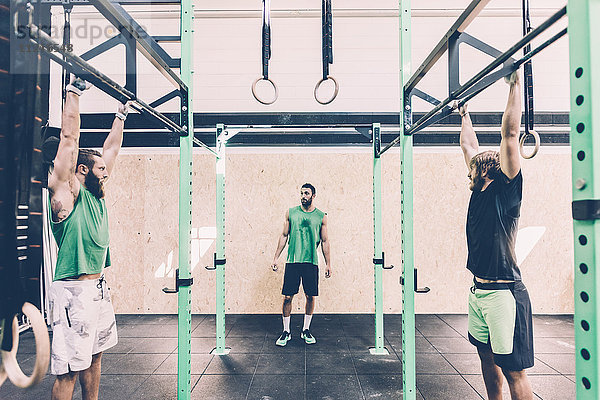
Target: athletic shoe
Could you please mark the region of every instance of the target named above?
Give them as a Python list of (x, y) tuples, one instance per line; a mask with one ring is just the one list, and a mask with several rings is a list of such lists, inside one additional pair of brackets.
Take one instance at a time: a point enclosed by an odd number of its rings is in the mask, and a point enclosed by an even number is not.
[(281, 346), (286, 346), (287, 342), (291, 340), (292, 337), (290, 332), (285, 331), (284, 330), (278, 339), (277, 338), (276, 345)]
[(300, 337), (305, 340), (305, 343), (308, 344), (314, 344), (316, 343), (316, 339), (312, 335), (308, 329), (302, 331)]

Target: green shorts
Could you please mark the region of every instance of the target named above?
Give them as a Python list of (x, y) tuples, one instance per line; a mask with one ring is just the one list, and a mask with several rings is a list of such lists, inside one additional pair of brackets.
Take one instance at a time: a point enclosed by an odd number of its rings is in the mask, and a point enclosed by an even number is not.
[(490, 348), (494, 356), (494, 360), (497, 365), (508, 370), (517, 371), (532, 367), (534, 363), (533, 340), (533, 330), (531, 304), (526, 287), (522, 282), (518, 281), (513, 283), (484, 283), (475, 282), (469, 295), (468, 334), (470, 342), (476, 346)]

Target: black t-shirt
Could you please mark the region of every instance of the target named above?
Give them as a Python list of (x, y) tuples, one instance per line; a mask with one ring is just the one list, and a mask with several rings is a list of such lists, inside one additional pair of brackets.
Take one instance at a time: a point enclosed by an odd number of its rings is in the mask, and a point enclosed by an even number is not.
[(510, 182), (505, 175), (492, 181), (484, 191), (473, 192), (470, 199), (468, 210), (466, 230), (468, 250), (467, 267), (476, 277), (493, 280), (508, 280), (521, 281), (520, 271), (517, 265), (515, 253), (515, 244), (522, 197), (522, 175), (520, 171)]

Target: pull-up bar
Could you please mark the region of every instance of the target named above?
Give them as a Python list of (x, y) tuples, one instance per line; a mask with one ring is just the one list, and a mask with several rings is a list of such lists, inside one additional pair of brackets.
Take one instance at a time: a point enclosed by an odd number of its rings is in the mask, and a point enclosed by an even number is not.
[[(428, 121), (434, 117), (438, 112), (451, 103), (456, 100), (461, 100), (459, 106), (469, 100), (495, 82), (491, 80), (486, 84), (463, 99), (460, 97), (466, 92), (491, 73), (492, 71), (505, 62), (514, 54), (546, 30), (564, 16), (566, 15), (566, 7), (563, 7), (542, 24), (521, 39), (514, 45), (495, 59), (482, 70), (463, 85), (453, 92), (444, 100), (438, 103), (436, 106), (408, 128), (404, 130), (404, 135), (411, 135), (426, 125)], [(566, 29), (564, 29), (511, 65), (511, 71), (517, 70), (524, 63), (547, 47), (566, 33)], [(381, 150), (380, 155), (398, 143), (402, 135), (400, 135)], [(405, 87), (404, 95), (411, 94), (406, 89), (409, 88), (410, 81)], [(421, 79), (416, 77), (419, 71), (413, 76), (415, 84)], [(431, 68), (432, 64), (427, 67)]]
[(169, 56), (143, 28), (130, 16), (119, 3), (108, 0), (88, 0), (110, 22), (120, 31), (125, 30), (135, 39), (137, 49), (174, 85), (179, 87), (183, 91), (188, 91), (187, 87), (178, 75), (173, 70), (167, 61), (172, 61)]
[[(68, 51), (35, 25), (29, 25), (30, 31), (30, 39), (33, 43), (41, 45), (40, 49), (46, 53), (49, 58), (63, 66), (77, 75), (88, 81), (112, 97), (124, 103), (128, 102), (132, 102), (132, 107), (141, 113), (150, 116), (159, 121), (167, 128), (182, 135), (187, 136), (187, 128), (180, 126), (136, 97), (133, 93), (122, 87), (110, 78), (96, 69), (80, 57)], [(61, 54), (64, 58), (59, 57), (56, 53)]]

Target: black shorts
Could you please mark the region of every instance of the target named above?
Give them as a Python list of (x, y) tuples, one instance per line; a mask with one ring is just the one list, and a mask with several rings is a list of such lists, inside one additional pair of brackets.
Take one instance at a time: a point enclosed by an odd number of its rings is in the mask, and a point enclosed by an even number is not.
[(532, 310), (527, 289), (521, 281), (511, 283), (485, 283), (475, 282), (469, 297), (469, 341), (477, 347), (485, 347), (491, 349), (496, 365), (511, 371), (518, 371), (534, 366)]
[(318, 296), (318, 289), (319, 273), (318, 266), (311, 263), (287, 263), (285, 268), (283, 288), (282, 289), (282, 294), (289, 296), (294, 295), (298, 293), (301, 280), (303, 288), (305, 294), (311, 296)]

